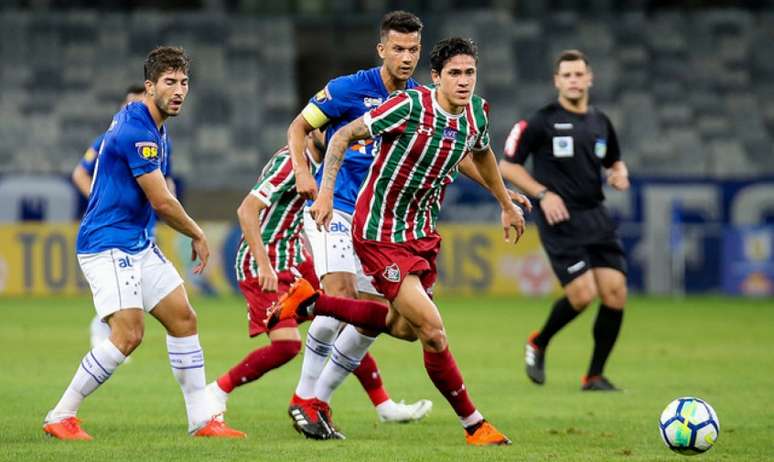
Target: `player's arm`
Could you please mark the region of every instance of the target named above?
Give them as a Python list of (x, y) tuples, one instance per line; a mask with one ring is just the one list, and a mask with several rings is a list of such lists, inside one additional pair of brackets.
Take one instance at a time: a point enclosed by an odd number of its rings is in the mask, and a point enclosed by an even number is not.
[(343, 161), (346, 149), (355, 141), (370, 138), (371, 134), (362, 116), (338, 130), (330, 140), (325, 156), (324, 169), (319, 194), (311, 208), (310, 212), (318, 227), (327, 227), (332, 219), (333, 193), (337, 175)]
[(92, 177), (83, 166), (79, 163), (74, 169), (72, 173), (71, 178), (74, 184), (79, 191), (83, 196), (88, 198), (91, 189)]
[(310, 103), (302, 113), (298, 114), (289, 127), (287, 132), (289, 149), (298, 193), (306, 199), (313, 200), (317, 194), (317, 187), (316, 182), (308, 167), (308, 163), (304, 153), (307, 142), (307, 135), (317, 127), (312, 124), (305, 118), (304, 113), (312, 104)]
[(194, 269), (194, 273), (200, 273), (206, 265), (209, 255), (208, 244), (203, 231), (198, 225), (187, 213), (180, 203), (172, 194), (167, 187), (166, 181), (159, 169), (156, 169), (136, 177), (138, 183), (154, 210), (169, 226), (192, 239), (192, 261), (198, 256), (200, 261)]
[(622, 160), (617, 160), (607, 171), (607, 183), (617, 190), (622, 191), (627, 190), (630, 186), (628, 170), (625, 164)]
[(511, 227), (517, 232), (513, 243), (517, 243), (524, 231), (525, 223), (522, 211), (512, 203), (510, 197), (507, 192), (504, 183), (497, 166), (497, 161), (494, 153), (488, 145), (485, 149), (471, 151), (471, 158), (474, 165), (484, 182), (487, 188), (498, 201), (502, 209), (501, 220), (504, 230), (505, 241), (509, 241), (510, 233)]
[(278, 279), (267, 254), (261, 234), (260, 212), (267, 207), (266, 203), (251, 192), (246, 196), (237, 210), (238, 218), (243, 235), (248, 244), (251, 254), (255, 258), (259, 271), (259, 284), (264, 291), (273, 292), (277, 291)]
[(569, 219), (569, 213), (561, 197), (536, 180), (532, 176), (523, 165), (531, 153), (536, 150), (540, 142), (539, 118), (533, 118), (529, 122), (522, 120), (515, 124), (510, 133), (506, 142), (504, 157), (499, 164), (500, 171), (504, 179), (510, 182), (523, 192), (536, 199), (548, 223), (552, 225)]
[[(465, 156), (458, 166), (460, 172), (486, 189), (489, 190), (488, 186), (473, 162), (471, 156)], [(526, 208), (531, 212), (532, 207), (531, 203), (527, 197), (506, 187), (506, 191), (511, 200)]]

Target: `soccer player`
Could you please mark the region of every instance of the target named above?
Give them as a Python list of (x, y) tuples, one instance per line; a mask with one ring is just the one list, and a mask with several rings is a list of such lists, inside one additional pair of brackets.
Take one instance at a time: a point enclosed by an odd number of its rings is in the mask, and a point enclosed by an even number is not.
[[(607, 184), (618, 190), (626, 190), (629, 186), (627, 167), (622, 160), (615, 131), (608, 117), (599, 109), (589, 104), (589, 89), (592, 84), (592, 72), (585, 54), (574, 49), (562, 52), (555, 61), (554, 84), (558, 93), (558, 100), (542, 108), (528, 120), (519, 121), (513, 128), (506, 142), (504, 159), (499, 164), (505, 178), (539, 202), (541, 213), (535, 215), (540, 237), (557, 277), (563, 287), (564, 296), (556, 301), (542, 329), (529, 336), (525, 349), (526, 374), (535, 384), (545, 383), (545, 356), (550, 339), (598, 297), (602, 299), (593, 329), (594, 349), (589, 367), (582, 381), (582, 390), (613, 390), (617, 389), (603, 374), (605, 364), (619, 334), (627, 295), (624, 252), (613, 221), (604, 205), (602, 167), (607, 170)], [(534, 174), (530, 174), (523, 166), (531, 154), (533, 158)]]
[(193, 273), (200, 273), (206, 265), (209, 255), (207, 240), (201, 229), (169, 191), (161, 173), (168, 158), (166, 119), (178, 115), (188, 92), (188, 74), (190, 59), (181, 48), (159, 47), (149, 52), (144, 64), (146, 92), (142, 102), (131, 103), (116, 114), (105, 136), (95, 170), (92, 194), (78, 233), (76, 249), (80, 266), (91, 287), (97, 313), (110, 324), (111, 336), (84, 356), (71, 382), (61, 399), (45, 418), (44, 431), (54, 437), (66, 440), (90, 440), (91, 436), (82, 429), (76, 414), (83, 400), (108, 380), (117, 367), (139, 346), (143, 336), (145, 311), (150, 312), (166, 329), (170, 365), (183, 393), (188, 419), (188, 431), (192, 436), (244, 437), (244, 433), (230, 428), (213, 411), (215, 404), (205, 392), (204, 354), (198, 339), (196, 315), (188, 300), (182, 280), (175, 269), (148, 235), (147, 226), (154, 210), (173, 228), (192, 239), (192, 258), (200, 258)]
[(398, 321), (406, 322), (422, 343), (425, 369), (436, 387), (451, 405), (466, 431), (466, 442), (471, 445), (493, 445), (510, 444), (510, 440), (488, 423), (470, 400), (462, 376), (450, 351), (440, 312), (432, 299), (431, 290), (437, 275), (435, 263), (441, 239), (435, 228), (445, 187), (454, 180), (458, 164), (468, 154), (502, 208), (501, 220), (507, 241), (513, 228), (517, 241), (524, 230), (524, 219), (520, 209), (512, 203), (499, 174), (495, 156), (489, 146), (488, 104), (474, 93), (477, 74), (477, 47), (472, 41), (451, 37), (436, 44), (431, 54), (431, 74), (435, 88), (419, 87), (401, 92), (339, 130), (329, 142), (321, 189), (310, 211), (318, 226), (329, 226), (332, 220), (334, 187), (346, 147), (356, 140), (381, 136), (381, 141), (365, 185), (358, 195), (352, 229), (355, 250), (367, 275), (371, 276), (376, 287), (390, 302), (389, 306), (366, 300), (351, 300), (344, 304), (341, 299), (317, 291), (301, 278), (270, 312), (268, 323), (295, 317), (303, 319), (315, 315), (331, 316), (368, 329), (401, 337)]
[[(306, 199), (315, 199), (317, 184), (307, 165), (304, 154), (305, 136), (317, 127), (325, 130), (325, 140), (329, 141), (337, 130), (387, 99), (391, 92), (416, 86), (416, 82), (411, 78), (419, 58), (422, 23), (416, 15), (402, 11), (394, 11), (385, 15), (380, 23), (377, 51), (383, 62), (380, 66), (331, 80), (309, 103), (288, 128), (288, 142), (295, 173), (297, 190)], [(333, 392), (351, 372), (358, 370), (362, 361), (367, 361), (367, 368), (377, 371), (376, 365), (366, 352), (375, 339), (373, 333), (342, 326), (340, 321), (327, 317), (317, 317), (309, 327), (300, 379), (288, 409), (296, 427), (313, 437), (323, 431), (320, 427), (331, 426), (329, 403)], [(351, 226), (356, 197), (373, 159), (373, 139), (364, 139), (348, 148), (335, 189), (333, 224), (327, 232), (319, 231), (309, 213), (305, 213), (304, 226), (313, 254), (315, 270), (326, 293), (353, 298), (358, 297), (385, 301), (364, 274), (352, 247)], [(382, 422), (419, 420), (431, 410), (432, 403), (425, 399), (409, 405), (395, 402), (383, 393), (368, 393)], [(366, 374), (358, 373), (360, 381), (371, 381)], [(334, 432), (335, 437), (341, 436), (341, 432)], [(321, 423), (320, 415), (328, 421)]]
[[(98, 153), (105, 133), (96, 137), (72, 172), (71, 179), (78, 190), (87, 200), (90, 193)], [(93, 349), (110, 336), (110, 327), (96, 314), (90, 324), (90, 344)], [(121, 108), (134, 101), (142, 101), (146, 88), (142, 85), (132, 85), (127, 88), (124, 101)], [(169, 189), (174, 194), (175, 188), (174, 183), (171, 178), (171, 166), (172, 146), (168, 139), (169, 151), (166, 166), (167, 170), (163, 172)], [(148, 232), (153, 235), (156, 221), (155, 213), (149, 223)], [(132, 358), (127, 358), (127, 362)]]

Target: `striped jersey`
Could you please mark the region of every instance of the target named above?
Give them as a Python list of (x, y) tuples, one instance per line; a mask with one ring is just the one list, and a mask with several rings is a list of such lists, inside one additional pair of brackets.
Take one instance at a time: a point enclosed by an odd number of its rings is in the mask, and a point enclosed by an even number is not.
[(366, 240), (399, 243), (428, 236), (434, 233), (445, 187), (456, 178), (459, 164), (468, 151), (486, 150), (489, 146), (488, 115), (488, 102), (475, 95), (462, 113), (457, 115), (450, 114), (441, 108), (436, 98), (436, 88), (420, 87), (397, 93), (383, 104), (364, 115), (364, 122), (374, 138), (381, 136), (375, 149), (377, 153), (364, 186), (359, 194), (353, 221), (353, 232)]
[[(261, 236), (271, 264), (276, 272), (286, 271), (303, 261), (303, 245), (300, 236), (303, 226), (303, 217), (302, 213), (305, 201), (297, 192), (295, 178), (289, 151), (286, 145), (274, 154), (261, 173), (250, 193), (263, 202), (266, 206), (259, 215), (261, 226)], [(258, 265), (251, 253), (247, 242), (242, 235), (237, 252), (235, 266), (238, 281), (258, 277)], [(316, 173), (317, 166), (308, 152), (307, 157), (312, 175)]]

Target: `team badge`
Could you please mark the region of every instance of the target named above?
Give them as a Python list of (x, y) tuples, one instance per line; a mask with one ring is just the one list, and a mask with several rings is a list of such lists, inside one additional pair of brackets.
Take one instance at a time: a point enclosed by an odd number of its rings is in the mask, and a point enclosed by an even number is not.
[(138, 153), (141, 157), (147, 160), (158, 158), (158, 147), (156, 143), (150, 142), (139, 142), (135, 143)]
[(443, 129), (443, 139), (446, 140), (455, 140), (457, 136), (457, 130), (453, 128), (448, 127)]
[(399, 283), (401, 279), (400, 269), (396, 263), (393, 264), (385, 268), (383, 273), (383, 277), (389, 281), (395, 283)]
[(315, 98), (314, 96), (315, 101), (319, 103), (323, 103), (331, 99), (331, 97), (327, 86), (323, 88), (323, 89), (316, 93)]
[(472, 133), (468, 135), (466, 142), (466, 147), (468, 150), (472, 150), (475, 146), (478, 135), (477, 133)]
[(376, 107), (377, 106), (381, 105), (383, 101), (382, 100), (381, 98), (376, 98), (366, 97), (364, 98), (363, 99), (363, 104), (368, 108)]
[(606, 144), (606, 140), (603, 138), (598, 138), (596, 141), (594, 149), (595, 156), (601, 159), (605, 158), (606, 154), (607, 147)]

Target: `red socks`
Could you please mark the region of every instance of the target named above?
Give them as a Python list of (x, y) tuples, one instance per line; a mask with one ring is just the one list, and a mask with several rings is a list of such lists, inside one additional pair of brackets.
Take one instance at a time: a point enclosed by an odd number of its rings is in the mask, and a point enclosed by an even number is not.
[(354, 370), (354, 374), (358, 379), (365, 390), (368, 394), (370, 399), (375, 407), (389, 399), (389, 396), (384, 388), (376, 363), (370, 353), (367, 353), (362, 359), (359, 367)]
[(325, 294), (321, 294), (314, 305), (314, 315), (319, 316), (327, 316), (335, 318), (358, 327), (377, 332), (386, 332), (386, 317), (389, 311), (388, 306), (379, 302), (367, 300), (361, 300), (332, 296)]
[(265, 373), (286, 363), (295, 357), (299, 352), (301, 348), (301, 342), (293, 340), (284, 340), (282, 341), (274, 341), (269, 345), (255, 350), (250, 353), (241, 361), (217, 380), (219, 387), (225, 392), (230, 393), (234, 388), (258, 379)]
[(455, 412), (459, 417), (464, 418), (471, 415), (477, 410), (469, 398), (467, 391), (464, 385), (462, 376), (452, 355), (447, 347), (445, 350), (439, 353), (424, 351), (424, 360), (426, 371), (436, 387), (447, 400), (453, 408)]

